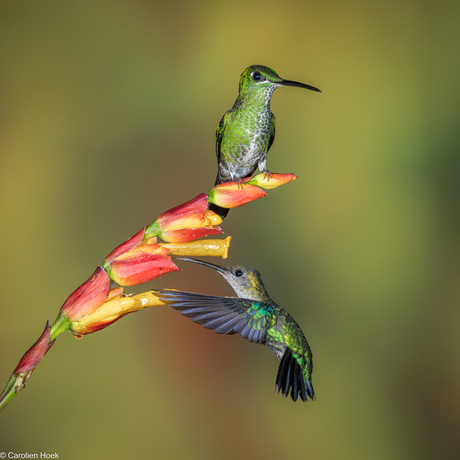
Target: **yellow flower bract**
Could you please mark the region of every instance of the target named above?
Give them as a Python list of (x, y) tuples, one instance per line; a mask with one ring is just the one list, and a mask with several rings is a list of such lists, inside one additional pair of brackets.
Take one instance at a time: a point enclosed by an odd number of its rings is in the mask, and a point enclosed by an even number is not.
[(197, 240), (185, 243), (160, 243), (161, 246), (168, 249), (169, 255), (188, 256), (212, 256), (221, 257), (225, 260), (228, 256), (228, 252), (231, 238), (229, 235), (226, 239), (213, 239)]

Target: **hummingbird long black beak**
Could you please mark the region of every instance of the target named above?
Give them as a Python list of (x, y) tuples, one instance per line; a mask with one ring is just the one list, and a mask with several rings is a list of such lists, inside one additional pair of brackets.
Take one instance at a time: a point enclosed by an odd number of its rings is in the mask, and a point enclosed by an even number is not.
[(291, 86), (298, 87), (314, 91), (318, 92), (322, 92), (318, 88), (305, 84), (299, 82), (287, 80), (282, 79), (281, 82), (279, 82), (280, 85), (285, 86)]
[(203, 265), (214, 269), (221, 273), (226, 273), (226, 268), (221, 266), (203, 261), (198, 259), (182, 257), (176, 257), (176, 259), (190, 262)]

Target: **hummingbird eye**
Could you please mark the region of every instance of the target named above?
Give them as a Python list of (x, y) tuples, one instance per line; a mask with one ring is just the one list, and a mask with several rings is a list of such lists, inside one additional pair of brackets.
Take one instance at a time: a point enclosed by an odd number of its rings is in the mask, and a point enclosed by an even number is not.
[(258, 72), (254, 72), (252, 75), (254, 81), (259, 81), (263, 80), (263, 79), (262, 75)]
[(237, 269), (234, 273), (236, 277), (241, 277), (243, 275), (243, 271), (241, 269)]

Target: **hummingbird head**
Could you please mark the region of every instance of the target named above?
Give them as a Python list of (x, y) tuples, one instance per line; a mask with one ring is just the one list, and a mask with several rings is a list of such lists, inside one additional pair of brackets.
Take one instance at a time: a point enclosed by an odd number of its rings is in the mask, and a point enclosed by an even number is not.
[(231, 286), (237, 295), (239, 297), (259, 301), (266, 301), (270, 299), (264, 285), (260, 275), (258, 271), (250, 267), (240, 266), (230, 266), (224, 267), (196, 259), (190, 258), (178, 257), (178, 259), (207, 266), (214, 269), (220, 273)]
[(320, 90), (312, 86), (297, 82), (283, 79), (272, 69), (261, 65), (253, 65), (244, 70), (241, 76), (239, 90), (242, 93), (257, 91), (269, 92), (271, 94), (277, 88), (283, 86), (295, 86), (319, 92), (322, 92)]

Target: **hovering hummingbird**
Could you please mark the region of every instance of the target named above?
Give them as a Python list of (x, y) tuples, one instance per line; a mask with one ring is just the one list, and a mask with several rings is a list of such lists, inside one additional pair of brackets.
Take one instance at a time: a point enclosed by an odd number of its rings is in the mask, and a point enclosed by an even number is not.
[(288, 312), (279, 306), (269, 297), (258, 271), (250, 267), (238, 266), (223, 267), (191, 258), (177, 258), (179, 259), (208, 266), (218, 271), (233, 288), (238, 297), (223, 297), (171, 290), (153, 290), (154, 294), (162, 301), (199, 324), (219, 334), (238, 334), (252, 342), (263, 344), (275, 353), (280, 364), (276, 380), (276, 394), (280, 391), (286, 397), (291, 391), (291, 397), (295, 402), (299, 397), (304, 401), (315, 398), (311, 377), (313, 367), (310, 347), (301, 329)]
[[(234, 181), (240, 183), (241, 179), (251, 176), (257, 168), (270, 177), (271, 173), (266, 167), (267, 154), (275, 139), (275, 118), (270, 109), (270, 100), (275, 89), (282, 86), (294, 86), (320, 92), (320, 90), (312, 86), (301, 83), (280, 78), (274, 70), (261, 65), (252, 65), (243, 72), (240, 79), (238, 96), (232, 108), (224, 114), (217, 128), (216, 135), (216, 152), (218, 164), (218, 171), (215, 185), (225, 182)], [(227, 209), (212, 206), (212, 209), (223, 217), (228, 213)]]

